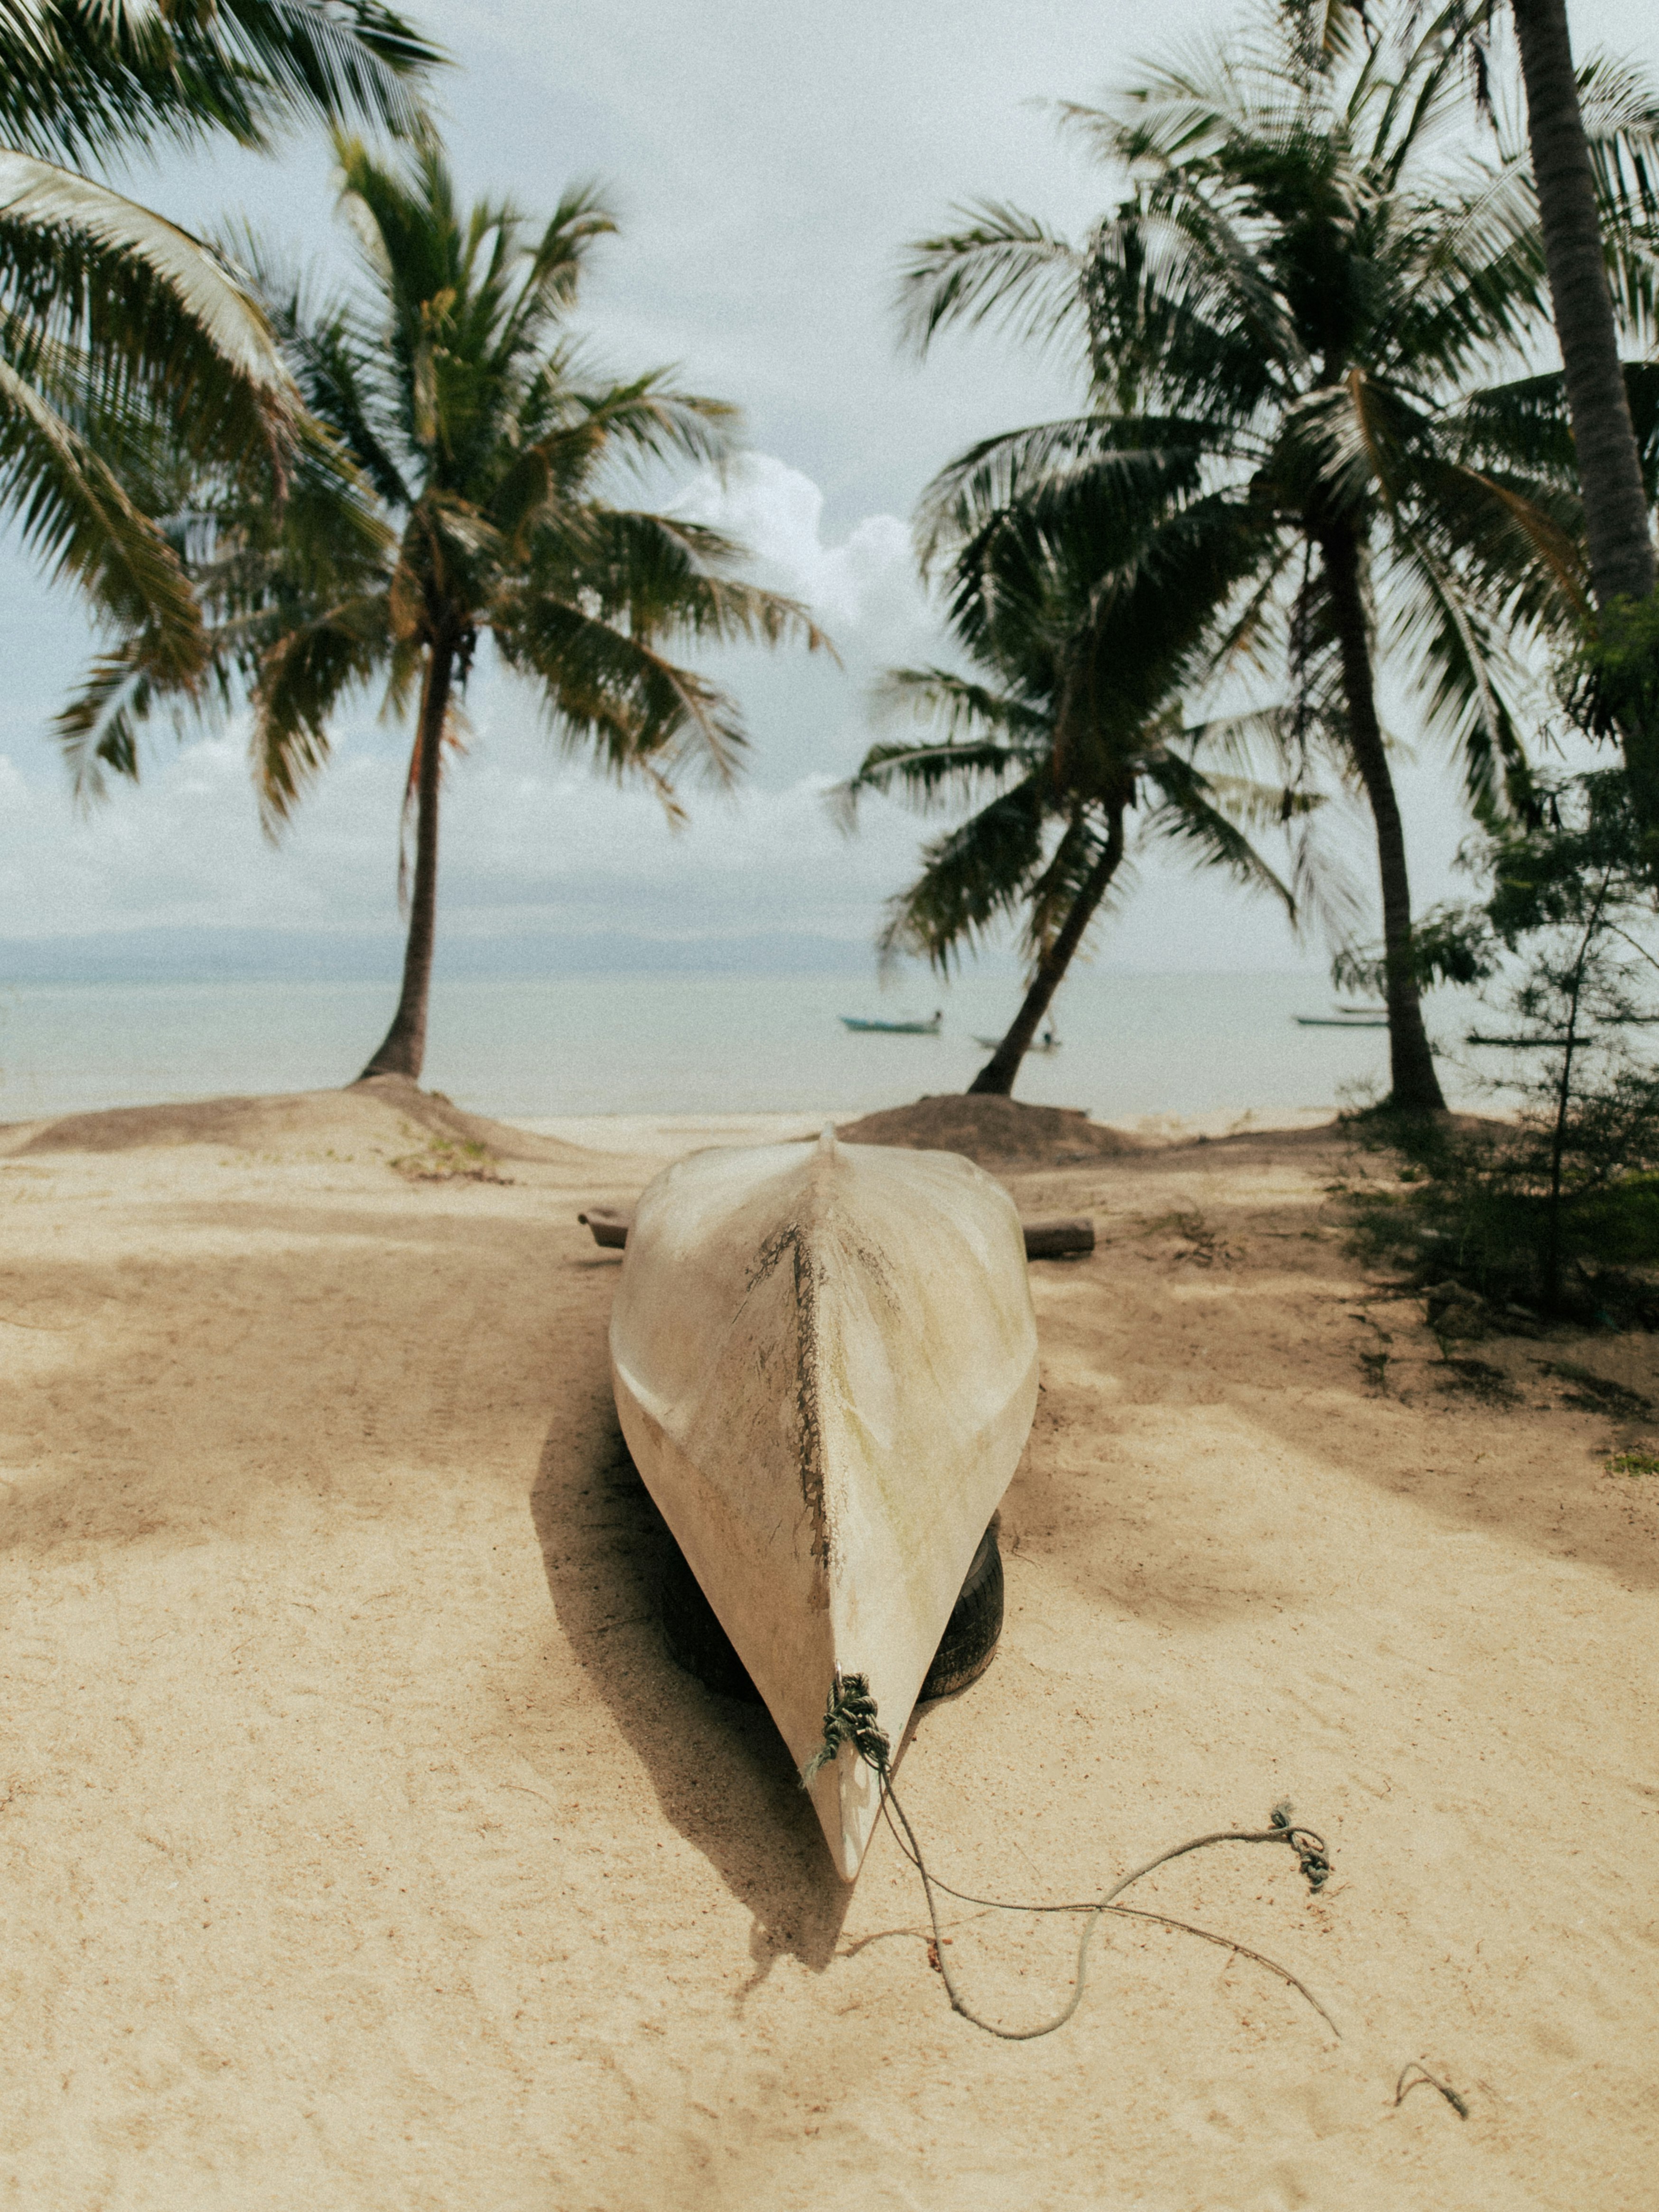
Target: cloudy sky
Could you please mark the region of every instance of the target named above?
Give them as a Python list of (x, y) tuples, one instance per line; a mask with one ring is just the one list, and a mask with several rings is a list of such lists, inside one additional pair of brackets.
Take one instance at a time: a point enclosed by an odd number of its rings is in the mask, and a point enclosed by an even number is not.
[[(1070, 370), (988, 337), (950, 343), (921, 366), (900, 355), (890, 301), (900, 251), (976, 194), (1011, 199), (1077, 229), (1102, 205), (1105, 184), (1056, 133), (1048, 101), (1099, 92), (1147, 51), (1150, 10), (1092, 0), (843, 0), (834, 9), (796, 0), (449, 0), (442, 9), (410, 3), (460, 61), (440, 94), (461, 186), (548, 210), (568, 179), (598, 177), (623, 223), (602, 255), (583, 318), (600, 355), (620, 370), (676, 362), (687, 385), (741, 404), (748, 454), (724, 495), (694, 483), (683, 494), (748, 537), (765, 577), (810, 599), (842, 651), (841, 668), (798, 654), (728, 663), (755, 740), (744, 792), (735, 801), (691, 790), (691, 827), (672, 835), (648, 797), (606, 787), (551, 750), (527, 700), (485, 666), (472, 686), (473, 753), (453, 777), (445, 824), (442, 929), (450, 939), (668, 939), (761, 944), (774, 933), (863, 946), (915, 853), (916, 824), (894, 810), (872, 809), (855, 843), (830, 828), (820, 797), (869, 742), (863, 693), (879, 666), (938, 649), (909, 552), (908, 516), (929, 476), (976, 436), (1071, 407)], [(342, 722), (338, 757), (278, 852), (260, 842), (236, 730), (215, 742), (157, 740), (138, 789), (123, 788), (88, 819), (71, 810), (46, 726), (92, 642), (72, 601), (47, 589), (9, 544), (0, 552), (0, 941), (105, 937), (112, 933), (335, 933), (343, 945), (394, 937), (395, 829), (405, 740), (363, 710)], [(1127, 969), (1204, 969), (1322, 963), (1323, 947), (1297, 948), (1273, 912), (1149, 860), (1100, 957)], [(220, 157), (134, 176), (139, 196), (202, 228), (237, 210), (304, 255), (341, 256), (324, 149), (296, 141), (277, 163)], [(1419, 900), (1443, 894), (1460, 827), (1449, 784), (1428, 753), (1404, 773)], [(1651, 0), (1571, 0), (1577, 40), (1659, 59)], [(1160, 46), (1221, 34), (1237, 15), (1215, 0), (1168, 0), (1155, 14)]]

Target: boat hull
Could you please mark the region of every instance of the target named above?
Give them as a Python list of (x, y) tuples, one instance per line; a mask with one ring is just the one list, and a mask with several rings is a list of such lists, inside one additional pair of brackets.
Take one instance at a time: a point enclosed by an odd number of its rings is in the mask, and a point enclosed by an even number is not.
[[(799, 1766), (821, 1741), (824, 1707), (837, 1672), (866, 1675), (895, 1751), (983, 1531), (1019, 1461), (1036, 1406), (1036, 1342), (1019, 1217), (1002, 1188), (960, 1155), (836, 1145), (829, 1131), (817, 1144), (708, 1151), (677, 1164), (647, 1188), (633, 1219), (613, 1313), (610, 1345), (617, 1413), (635, 1462)], [(812, 1798), (839, 1873), (854, 1877), (879, 1808), (875, 1775), (848, 1748), (813, 1781)]]
[(911, 1022), (892, 1022), (844, 1017), (839, 1018), (848, 1030), (858, 1033), (934, 1036), (939, 1034), (942, 1025), (939, 1019)]

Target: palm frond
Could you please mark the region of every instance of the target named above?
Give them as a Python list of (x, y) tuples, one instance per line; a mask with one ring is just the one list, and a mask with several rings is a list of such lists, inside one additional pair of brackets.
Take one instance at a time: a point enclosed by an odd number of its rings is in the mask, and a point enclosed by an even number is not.
[(1625, 366), (1625, 379), (1644, 476), (1649, 505), (1659, 504), (1659, 361), (1642, 363), (1627, 362)]
[(1516, 155), (1462, 191), (1444, 184), (1408, 210), (1391, 257), (1399, 308), (1382, 333), (1378, 362), (1420, 391), (1431, 379), (1467, 385), (1480, 368), (1509, 351), (1523, 352), (1548, 309), (1547, 283), (1534, 183), (1525, 161)]
[(146, 665), (189, 682), (204, 665), (205, 647), (199, 613), (182, 564), (155, 524), (138, 509), (106, 463), (35, 387), (0, 356), (0, 504), (15, 515), (22, 546), (46, 563), (50, 574), (76, 581), (110, 623), (142, 636)]
[(1082, 322), (1078, 289), (1081, 264), (1076, 251), (1063, 237), (1016, 209), (989, 202), (959, 210), (966, 227), (916, 242), (910, 247), (902, 272), (899, 295), (902, 326), (907, 343), (923, 355), (940, 331), (954, 325), (978, 326), (987, 323), (1015, 337), (1047, 343)]
[(650, 512), (591, 506), (574, 517), (556, 516), (532, 537), (523, 573), (507, 584), (508, 623), (517, 626), (537, 593), (547, 593), (554, 605), (580, 599), (599, 619), (625, 625), (629, 635), (641, 641), (673, 634), (706, 644), (801, 642), (810, 650), (834, 650), (803, 603), (720, 572), (738, 559), (741, 549), (729, 538), (681, 519)]
[(975, 796), (988, 781), (994, 785), (1034, 772), (1030, 750), (988, 741), (944, 741), (930, 745), (878, 744), (869, 749), (855, 775), (824, 793), (831, 817), (845, 832), (855, 828), (859, 802), (867, 793), (900, 797), (916, 811), (926, 814), (950, 803)]
[(303, 793), (332, 755), (331, 720), (345, 697), (370, 685), (386, 659), (392, 642), (387, 595), (375, 592), (338, 603), (309, 619), (285, 626), (264, 653), (254, 691), (250, 753), (261, 818), (269, 837), (276, 838)]
[[(1104, 821), (1093, 818), (1088, 810), (1073, 811), (1045, 865), (1027, 891), (1023, 945), (1033, 964), (1050, 955), (1059, 934), (1077, 912), (1080, 902), (1095, 897), (1094, 910), (1088, 915), (1085, 933), (1121, 902), (1130, 884), (1122, 865), (1122, 809), (1115, 805)], [(1117, 855), (1105, 893), (1096, 895), (1091, 885), (1098, 864), (1115, 845)]]
[(1091, 345), (1097, 362), (1109, 365), (1109, 384), (1127, 411), (1163, 410), (1179, 415), (1221, 416), (1246, 425), (1273, 397), (1307, 374), (1306, 341), (1243, 229), (1220, 208), (1172, 178), (1096, 230), (1086, 277)]
[(1052, 708), (948, 669), (929, 666), (890, 668), (878, 678), (871, 693), (871, 708), (877, 720), (891, 720), (904, 717), (934, 723), (950, 742), (960, 742), (968, 731), (1000, 732), (1007, 742), (1031, 748), (1046, 744), (1052, 733)]
[(250, 147), (267, 147), (276, 130), (306, 113), (408, 131), (416, 124), (422, 83), (443, 55), (381, 0), (216, 0), (216, 5), (161, 6), (143, 0), (0, 0), (0, 138), (46, 157), (78, 161), (168, 141), (190, 143), (219, 131)]
[(1024, 428), (980, 441), (937, 474), (922, 493), (916, 517), (917, 550), (926, 569), (945, 552), (975, 558), (967, 549), (976, 535), (1036, 493), (1057, 501), (1075, 486), (1101, 514), (1109, 509), (1127, 522), (1197, 489), (1217, 447), (1212, 426), (1184, 418), (1107, 417), (1097, 415)]
[(548, 334), (574, 305), (592, 249), (601, 238), (615, 234), (617, 226), (614, 215), (603, 204), (597, 184), (587, 182), (568, 185), (540, 238), (526, 259), (514, 304), (501, 321), (495, 357), (499, 367), (517, 362), (541, 345)]
[(109, 773), (136, 781), (139, 769), (141, 733), (155, 705), (155, 688), (145, 663), (143, 640), (134, 638), (95, 660), (87, 678), (53, 720), (52, 733), (64, 758), (74, 797), (83, 806), (103, 796)]
[(1558, 373), (1510, 380), (1469, 393), (1442, 418), (1447, 449), (1455, 459), (1473, 468), (1524, 469), (1528, 475), (1568, 490), (1577, 487), (1577, 462), (1562, 374)]
[(248, 270), (309, 414), (333, 434), (382, 501), (394, 509), (409, 507), (414, 496), (408, 479), (409, 459), (390, 431), (386, 350), (353, 301), (344, 296), (318, 296), (315, 276), (290, 268), (257, 232), (245, 226), (231, 229), (227, 242), (240, 264)]
[(185, 449), (200, 455), (261, 444), (276, 455), (292, 434), (299, 399), (267, 318), (246, 286), (207, 243), (101, 184), (21, 153), (0, 149), (0, 306), (6, 314), (8, 355), (26, 367), (32, 356), (73, 358), (84, 406), (113, 415), (133, 404), (162, 408), (175, 422)]
[(1601, 208), (1625, 226), (1647, 229), (1659, 222), (1659, 88), (1648, 71), (1629, 62), (1598, 54), (1578, 70), (1580, 106)]
[(1247, 786), (1231, 787), (1232, 810), (1217, 803), (1221, 791), (1177, 755), (1166, 752), (1149, 761), (1142, 772), (1159, 797), (1147, 814), (1143, 833), (1189, 854), (1199, 865), (1222, 869), (1243, 887), (1277, 896), (1294, 926), (1298, 919), (1295, 894), (1256, 849), (1231, 813), (1235, 810), (1249, 813), (1259, 806), (1271, 817), (1279, 811), (1282, 795)]
[(494, 610), (492, 629), (507, 666), (534, 680), (540, 708), (566, 750), (591, 748), (600, 765), (619, 781), (641, 774), (665, 791), (683, 766), (697, 765), (718, 784), (730, 785), (749, 741), (736, 703), (719, 686), (584, 608), (539, 590), (502, 597)]
[(1262, 772), (1265, 766), (1278, 770), (1281, 792), (1295, 792), (1304, 762), (1304, 730), (1294, 705), (1277, 704), (1267, 707), (1210, 717), (1182, 726), (1176, 739), (1192, 758), (1200, 751), (1222, 766), (1205, 769), (1208, 781), (1218, 787), (1231, 776), (1267, 788)]
[[(727, 404), (672, 389), (664, 383), (665, 371), (653, 371), (629, 383), (595, 391), (572, 389), (551, 371), (529, 386), (517, 425), (524, 466), (538, 471), (549, 490), (570, 496), (585, 489), (600, 459), (613, 456), (640, 470), (670, 460), (684, 460), (720, 468), (731, 458), (738, 411)], [(549, 425), (544, 418), (556, 412), (557, 419)], [(556, 406), (549, 403), (556, 391)]]
[(1029, 777), (1012, 790), (998, 795), (964, 823), (923, 848), (921, 872), (909, 887), (890, 902), (877, 947), (884, 965), (908, 954), (924, 958), (942, 975), (988, 931), (1020, 913), (1043, 863), (1042, 834), (1047, 808), (1038, 778)]
[(1511, 795), (1525, 787), (1525, 750), (1504, 679), (1511, 669), (1495, 640), (1490, 621), (1477, 602), (1473, 605), (1451, 566), (1439, 559), (1426, 536), (1401, 532), (1410, 557), (1410, 580), (1397, 593), (1393, 623), (1393, 641), (1413, 667), (1414, 682), (1425, 701), (1427, 722), (1449, 738), (1462, 763), (1466, 797), (1478, 820), (1492, 821), (1504, 811)]

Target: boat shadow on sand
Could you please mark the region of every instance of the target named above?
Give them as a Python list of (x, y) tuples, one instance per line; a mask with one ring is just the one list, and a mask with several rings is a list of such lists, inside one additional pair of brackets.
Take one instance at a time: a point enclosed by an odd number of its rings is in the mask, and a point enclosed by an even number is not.
[(710, 1863), (753, 1919), (750, 1946), (755, 1968), (743, 1994), (757, 1986), (786, 1954), (819, 1972), (832, 1961), (853, 1891), (833, 1871), (811, 1802), (799, 1787), (788, 1753), (766, 1710), (714, 1695), (668, 1657), (659, 1620), (659, 1593), (671, 1537), (626, 1451), (603, 1367), (586, 1389), (567, 1403), (546, 1437), (530, 1503), (556, 1615), (571, 1650), (641, 1762), (665, 1817)]

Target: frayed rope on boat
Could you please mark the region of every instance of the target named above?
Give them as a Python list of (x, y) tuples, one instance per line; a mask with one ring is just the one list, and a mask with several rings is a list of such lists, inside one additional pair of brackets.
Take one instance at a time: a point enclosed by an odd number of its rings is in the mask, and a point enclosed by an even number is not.
[[(900, 1846), (921, 1875), (933, 1929), (928, 1954), (944, 1980), (951, 2008), (971, 2024), (1003, 2040), (1035, 2039), (1056, 2031), (1075, 2014), (1085, 1992), (1089, 1948), (1100, 1919), (1108, 1913), (1152, 1920), (1221, 1946), (1274, 1973), (1303, 1996), (1339, 2038), (1341, 2032), (1328, 2010), (1299, 1978), (1279, 1963), (1227, 1936), (1158, 1913), (1115, 1903), (1123, 1892), (1168, 1862), (1197, 1850), (1224, 1843), (1276, 1843), (1290, 1845), (1313, 1893), (1322, 1889), (1333, 1871), (1323, 1838), (1294, 1821), (1288, 1801), (1273, 1807), (1267, 1830), (1212, 1832), (1170, 1848), (1125, 1876), (1096, 1901), (1054, 1905), (986, 1899), (957, 1890), (932, 1874), (891, 1782), (890, 1740), (878, 1723), (877, 1705), (865, 1675), (836, 1671), (827, 1704), (822, 1741), (800, 1771), (804, 1788), (849, 1744), (875, 1770), (880, 1782), (882, 1810)], [(987, 1909), (1012, 1911), (1084, 1913), (1088, 1917), (1079, 1939), (1074, 1986), (1068, 2000), (1053, 2018), (1029, 2028), (1007, 2028), (978, 2015), (962, 1997), (945, 1959), (936, 1893)]]
[(822, 1741), (801, 1771), (801, 1786), (807, 1789), (822, 1768), (834, 1762), (844, 1745), (851, 1743), (885, 1783), (891, 1757), (890, 1740), (877, 1722), (877, 1707), (865, 1675), (857, 1673), (843, 1677), (837, 1668), (826, 1707)]

